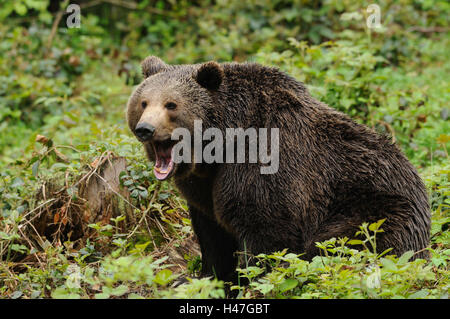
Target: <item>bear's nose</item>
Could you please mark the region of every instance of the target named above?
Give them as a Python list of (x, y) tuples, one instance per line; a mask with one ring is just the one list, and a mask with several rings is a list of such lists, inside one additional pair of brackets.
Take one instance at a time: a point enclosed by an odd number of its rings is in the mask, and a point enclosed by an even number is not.
[(155, 127), (148, 123), (144, 122), (138, 124), (135, 129), (135, 132), (138, 138), (144, 141), (146, 141), (150, 139), (153, 135), (155, 130)]

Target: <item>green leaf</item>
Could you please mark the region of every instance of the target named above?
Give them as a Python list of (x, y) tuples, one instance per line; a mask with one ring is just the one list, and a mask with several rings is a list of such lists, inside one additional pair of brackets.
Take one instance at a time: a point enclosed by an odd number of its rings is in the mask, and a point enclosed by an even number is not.
[(88, 224), (88, 227), (98, 230), (100, 230), (101, 226), (97, 224), (93, 223), (92, 224)]
[(66, 169), (67, 169), (68, 165), (63, 163), (56, 163), (52, 165), (51, 170)]
[(373, 289), (377, 289), (381, 287), (381, 278), (380, 269), (377, 267), (366, 279), (366, 283), (367, 287)]
[(299, 283), (298, 280), (290, 278), (287, 278), (281, 285), (280, 283), (279, 289), (281, 293), (286, 292), (286, 291), (294, 289), (298, 284)]
[(271, 291), (274, 287), (274, 286), (275, 285), (266, 283), (267, 284), (257, 284), (255, 288), (261, 292), (262, 294), (266, 294)]
[(128, 292), (128, 287), (125, 285), (121, 285), (115, 288), (111, 289), (111, 295), (117, 296), (121, 296)]
[(378, 255), (378, 259), (379, 258), (385, 255), (389, 252), (393, 250), (392, 246), (391, 248), (389, 248), (384, 251), (380, 254)]
[(404, 253), (399, 259), (397, 263), (397, 264), (402, 265), (408, 262), (410, 258), (414, 255), (414, 251), (408, 251)]
[(355, 20), (359, 20), (363, 19), (363, 17), (360, 12), (354, 11), (356, 12), (346, 12), (341, 15), (340, 18), (343, 21)]
[(95, 298), (98, 299), (107, 299), (111, 296), (110, 295), (109, 293), (101, 292), (103, 293), (99, 293), (95, 294)]
[(380, 226), (384, 223), (385, 219), (382, 219), (378, 221), (369, 225), (369, 230), (374, 232), (378, 230), (379, 230)]
[(13, 181), (11, 185), (12, 188), (16, 188), (21, 186), (24, 185), (24, 181), (19, 177), (16, 177)]
[(89, 145), (87, 144), (78, 144), (80, 145), (76, 145), (76, 149), (80, 150), (81, 151), (88, 151), (89, 149)]
[(138, 189), (134, 189), (131, 193), (130, 196), (136, 198), (137, 198), (139, 194), (139, 190)]
[(418, 291), (408, 296), (408, 299), (421, 299), (426, 297), (429, 293), (425, 290), (422, 290)]
[(79, 272), (76, 272), (69, 275), (66, 280), (66, 284), (67, 288), (72, 289), (74, 289), (81, 288), (80, 283), (81, 276)]
[(134, 180), (130, 179), (131, 180), (127, 180), (124, 182), (123, 183), (124, 186), (128, 186), (133, 184), (134, 182)]
[(51, 294), (52, 298), (57, 299), (80, 299), (80, 295), (79, 294), (70, 292), (68, 289), (63, 286), (55, 289)]
[(17, 299), (23, 295), (23, 292), (21, 291), (14, 291), (10, 296), (11, 299)]
[(32, 168), (32, 175), (35, 177), (37, 177), (39, 165), (40, 165), (40, 160), (37, 160), (37, 161), (33, 163)]
[(138, 251), (144, 251), (146, 248), (151, 242), (149, 241), (146, 242), (141, 244), (137, 244), (135, 245), (135, 249)]
[(147, 190), (141, 190), (143, 191), (139, 191), (141, 192), (139, 193), (142, 198), (147, 198), (148, 197), (148, 193)]
[(168, 269), (163, 269), (157, 273), (153, 281), (160, 285), (164, 286), (165, 285), (169, 283), (172, 279), (172, 271)]
[(9, 234), (2, 231), (0, 231), (0, 239), (3, 240), (9, 240), (20, 239), (20, 236), (17, 234)]
[(393, 271), (394, 272), (398, 270), (397, 266), (396, 265), (392, 260), (384, 258), (380, 258), (382, 259), (380, 260), (385, 270), (389, 271)]
[(25, 5), (19, 2), (15, 2), (14, 5), (14, 9), (16, 13), (22, 16), (23, 16), (27, 13), (27, 9)]
[(370, 231), (374, 231), (378, 229), (378, 225), (377, 223), (373, 223), (369, 225), (369, 229)]
[(350, 240), (346, 243), (352, 245), (362, 245), (363, 243), (363, 241), (359, 240)]
[(25, 253), (27, 251), (27, 247), (23, 245), (19, 244), (12, 244), (11, 246), (11, 250), (16, 251), (21, 253)]
[(439, 256), (441, 257), (435, 257), (431, 259), (432, 263), (437, 267), (440, 267), (438, 266), (442, 265), (446, 266), (446, 262), (445, 257)]

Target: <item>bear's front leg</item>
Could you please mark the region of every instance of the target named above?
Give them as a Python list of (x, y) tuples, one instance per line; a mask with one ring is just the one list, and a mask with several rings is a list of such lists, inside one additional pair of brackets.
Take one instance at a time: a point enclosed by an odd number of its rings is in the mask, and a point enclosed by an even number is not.
[(210, 217), (193, 207), (189, 207), (193, 228), (200, 245), (202, 256), (202, 275), (209, 276), (214, 276), (223, 281), (237, 283), (237, 276), (236, 272), (237, 258), (235, 254), (238, 248), (237, 242), (234, 237), (230, 234), (214, 220)]
[[(258, 216), (254, 216), (257, 218), (249, 218), (235, 219), (229, 223), (238, 235), (238, 250), (243, 253), (248, 262), (251, 261), (252, 257), (262, 253), (264, 254), (268, 254), (286, 249), (290, 252), (296, 253), (301, 252), (301, 243), (302, 241), (300, 237), (301, 233), (294, 225), (288, 225), (289, 221), (282, 222), (274, 221), (269, 219), (263, 220), (257, 220)], [(248, 216), (252, 214), (248, 211), (244, 211), (240, 214)]]
[(248, 257), (264, 253), (268, 254), (287, 248), (289, 252), (300, 253), (304, 251), (304, 245), (303, 234), (301, 230), (301, 201), (295, 196), (288, 196), (293, 193), (285, 183), (279, 183), (277, 175), (261, 175), (259, 166), (255, 164), (230, 164), (222, 168), (216, 177), (213, 189), (213, 203), (215, 216), (226, 229), (233, 233), (238, 243), (238, 250)]

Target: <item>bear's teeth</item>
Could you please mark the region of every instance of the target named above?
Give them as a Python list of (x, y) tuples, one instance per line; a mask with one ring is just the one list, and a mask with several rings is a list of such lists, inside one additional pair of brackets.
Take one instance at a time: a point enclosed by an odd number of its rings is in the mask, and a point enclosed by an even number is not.
[(171, 164), (171, 159), (169, 158), (161, 157), (161, 159), (157, 161), (157, 164), (155, 165), (155, 169), (158, 173), (165, 174), (169, 171), (170, 171), (171, 167), (170, 162)]

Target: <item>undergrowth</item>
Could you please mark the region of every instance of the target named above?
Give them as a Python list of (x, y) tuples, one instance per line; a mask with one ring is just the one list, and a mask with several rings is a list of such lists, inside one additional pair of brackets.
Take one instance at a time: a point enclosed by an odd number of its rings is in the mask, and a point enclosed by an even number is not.
[[(104, 5), (84, 9), (81, 29), (66, 29), (63, 18), (53, 34), (52, 27), (59, 9), (49, 10), (48, 1), (24, 1), (0, 2), (0, 230), (0, 297), (5, 298), (225, 298), (225, 284), (212, 278), (197, 278), (201, 265), (199, 249), (194, 237), (185, 202), (170, 182), (156, 182), (141, 146), (128, 130), (125, 119), (125, 106), (134, 85), (140, 82), (139, 61), (151, 54), (163, 56), (168, 63), (191, 63), (213, 59), (221, 61), (253, 61), (279, 67), (306, 84), (314, 96), (394, 140), (418, 169), (428, 188), (432, 218), (430, 260), (411, 260), (412, 252), (397, 256), (375, 251), (376, 233), (382, 231), (383, 222), (361, 225), (360, 233), (352, 238), (335, 238), (317, 244), (322, 254), (311, 261), (302, 260), (302, 256), (286, 251), (252, 257), (250, 266), (240, 265), (239, 273), (250, 281), (250, 285), (232, 287), (239, 298), (449, 298), (450, 225), (449, 100), (448, 22), (449, 4), (444, 1), (428, 2), (406, 1), (401, 7), (393, 1), (380, 1), (383, 28), (371, 31), (365, 26), (366, 1), (229, 1), (199, 1), (195, 5), (183, 0), (176, 6), (164, 1), (136, 1), (135, 9)], [(188, 283), (175, 288), (171, 285), (182, 275), (190, 278)], [(98, 203), (90, 192), (96, 187), (102, 191)], [(363, 251), (355, 250), (353, 244), (366, 244)]]

